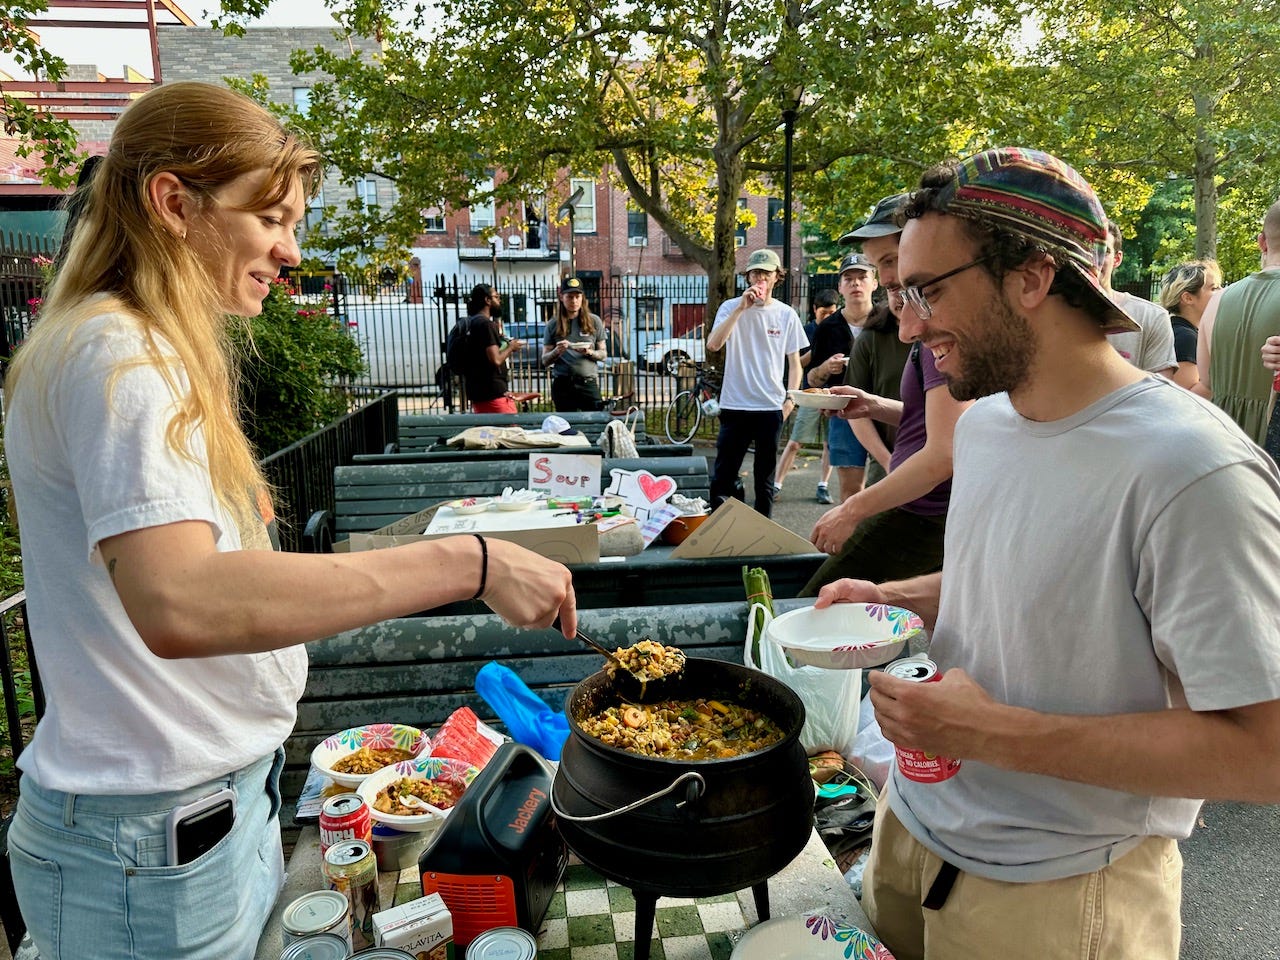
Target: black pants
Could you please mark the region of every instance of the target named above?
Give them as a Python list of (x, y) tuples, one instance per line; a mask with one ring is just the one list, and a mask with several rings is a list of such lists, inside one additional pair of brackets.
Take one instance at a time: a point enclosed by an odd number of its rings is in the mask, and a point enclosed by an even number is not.
[(827, 558), (800, 592), (799, 597), (815, 597), (823, 585), (844, 578), (864, 579), (876, 583), (904, 579), (942, 570), (946, 516), (927, 516), (911, 513), (899, 507), (866, 518), (858, 525), (840, 550)]
[(753, 509), (767, 517), (771, 516), (773, 497), (772, 480), (777, 462), (777, 447), (782, 425), (781, 410), (765, 411), (722, 410), (719, 415), (721, 424), (717, 442), (717, 453), (711, 484), (712, 510), (735, 495), (739, 472), (749, 448), (754, 444), (753, 472), (755, 500)]
[(597, 411), (604, 409), (597, 378), (569, 374), (552, 377), (551, 390), (554, 407), (557, 412)]

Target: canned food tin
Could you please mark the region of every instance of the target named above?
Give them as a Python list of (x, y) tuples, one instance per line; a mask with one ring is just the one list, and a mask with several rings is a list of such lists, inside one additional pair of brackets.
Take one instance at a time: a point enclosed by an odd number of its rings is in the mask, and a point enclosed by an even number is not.
[(345, 840), (329, 848), (324, 855), (323, 870), (330, 889), (339, 891), (345, 895), (350, 906), (351, 947), (356, 951), (374, 945), (372, 916), (379, 911), (376, 860), (370, 844), (361, 840)]
[(346, 895), (336, 890), (317, 890), (302, 895), (289, 904), (282, 913), (282, 926), (285, 945), (302, 938), (321, 933), (331, 933), (342, 937), (351, 951), (350, 908)]
[[(957, 772), (961, 764), (959, 760), (944, 757), (918, 750), (903, 749), (895, 746), (898, 771), (906, 778), (920, 783), (935, 783), (947, 780)], [(942, 676), (935, 662), (923, 657), (909, 657), (891, 663), (884, 668), (886, 673), (899, 679), (924, 683), (941, 681)]]
[(525, 930), (517, 927), (497, 927), (485, 931), (470, 942), (465, 955), (466, 960), (534, 960), (537, 956), (537, 946), (535, 938)]
[(377, 947), (362, 951), (358, 955), (361, 960), (416, 960), (413, 954), (396, 948)]
[(319, 819), (320, 846), (322, 856), (331, 845), (343, 840), (362, 840), (368, 843), (372, 841), (372, 821), (369, 806), (357, 793), (347, 792), (331, 797), (323, 802)]
[(321, 933), (307, 936), (296, 940), (286, 946), (280, 956), (280, 960), (346, 960), (350, 955), (350, 948), (346, 941), (338, 935), (330, 933)]

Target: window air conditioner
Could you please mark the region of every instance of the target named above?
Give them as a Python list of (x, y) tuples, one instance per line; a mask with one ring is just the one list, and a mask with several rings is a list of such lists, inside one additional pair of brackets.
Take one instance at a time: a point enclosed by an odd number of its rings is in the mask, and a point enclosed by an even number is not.
[(648, 238), (643, 236), (633, 236), (628, 238), (628, 245), (632, 247), (647, 247), (648, 243)]

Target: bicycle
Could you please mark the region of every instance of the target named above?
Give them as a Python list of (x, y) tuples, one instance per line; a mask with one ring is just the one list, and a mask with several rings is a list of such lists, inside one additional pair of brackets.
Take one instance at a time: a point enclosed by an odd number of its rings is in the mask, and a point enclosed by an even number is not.
[(668, 441), (674, 444), (688, 443), (697, 433), (704, 417), (718, 416), (719, 408), (718, 398), (719, 386), (715, 381), (711, 372), (699, 366), (692, 388), (678, 393), (667, 407), (664, 416), (664, 430)]

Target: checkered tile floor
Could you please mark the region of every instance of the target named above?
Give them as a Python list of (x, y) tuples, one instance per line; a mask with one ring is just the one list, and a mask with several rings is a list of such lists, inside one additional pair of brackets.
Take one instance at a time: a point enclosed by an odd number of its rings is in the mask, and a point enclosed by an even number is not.
[[(629, 889), (605, 880), (588, 867), (570, 862), (562, 886), (552, 898), (538, 938), (538, 960), (633, 960), (635, 953), (635, 902)], [(747, 924), (735, 893), (720, 896), (698, 899), (660, 898), (657, 904), (654, 935), (650, 951), (650, 960), (727, 960)], [(406, 894), (412, 899), (413, 887), (406, 883)]]

